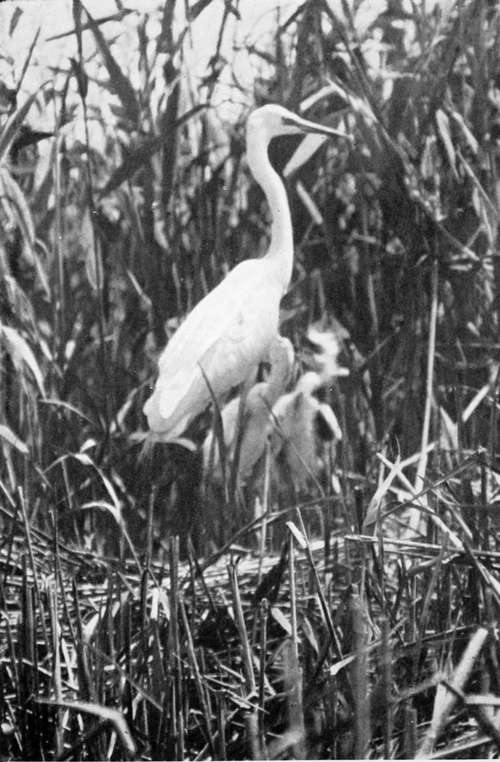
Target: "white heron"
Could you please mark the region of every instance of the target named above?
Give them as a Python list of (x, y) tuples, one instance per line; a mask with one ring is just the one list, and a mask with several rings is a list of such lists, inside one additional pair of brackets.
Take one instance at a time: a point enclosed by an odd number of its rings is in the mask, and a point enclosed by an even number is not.
[[(238, 395), (222, 409), (223, 439), (229, 463), (234, 458), (237, 440), (241, 432), (238, 466), (238, 480), (242, 485), (247, 481), (264, 451), (268, 435), (268, 425), (272, 407), (286, 388), (291, 376), (294, 358), (293, 348), (289, 340), (279, 336), (271, 345), (269, 356), (271, 370), (266, 380), (255, 384), (249, 391), (243, 402), (243, 410), (240, 412), (241, 399)], [(218, 444), (215, 440), (213, 431), (210, 431), (203, 444), (203, 459), (205, 471), (211, 466), (211, 473), (219, 475), (220, 461)]]
[(264, 191), (272, 216), (271, 242), (267, 253), (263, 258), (247, 260), (237, 265), (218, 286), (200, 301), (169, 341), (159, 360), (159, 374), (153, 393), (143, 407), (150, 429), (157, 441), (171, 441), (181, 436), (191, 421), (209, 405), (212, 397), (207, 382), (216, 398), (220, 399), (231, 389), (247, 380), (260, 362), (268, 358), (270, 348), (278, 333), (279, 304), (289, 285), (293, 263), (293, 236), (291, 218), (285, 187), (269, 161), (268, 146), (272, 138), (283, 135), (313, 133), (347, 137), (339, 131), (304, 119), (277, 105), (266, 105), (252, 112), (248, 120), (246, 135), (247, 161), (251, 172)]

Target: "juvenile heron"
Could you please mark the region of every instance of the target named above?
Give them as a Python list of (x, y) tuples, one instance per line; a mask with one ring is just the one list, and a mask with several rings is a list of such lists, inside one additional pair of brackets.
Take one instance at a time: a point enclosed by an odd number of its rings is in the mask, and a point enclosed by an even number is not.
[[(227, 458), (230, 463), (234, 457), (238, 437), (241, 436), (238, 464), (238, 480), (243, 485), (251, 475), (254, 468), (264, 451), (268, 435), (268, 425), (272, 407), (283, 393), (291, 377), (294, 358), (293, 348), (289, 340), (279, 336), (272, 344), (270, 351), (270, 360), (271, 370), (266, 380), (255, 384), (249, 391), (242, 404), (242, 413), (240, 413), (241, 397), (235, 397), (222, 410), (223, 435)], [(211, 430), (203, 443), (203, 459), (205, 471), (211, 466), (211, 471), (217, 473), (220, 466), (219, 448)]]
[(309, 476), (318, 477), (324, 466), (324, 459), (329, 449), (342, 440), (342, 433), (336, 417), (330, 405), (317, 396), (321, 390), (328, 386), (335, 377), (348, 375), (348, 370), (338, 365), (339, 343), (334, 333), (321, 331), (311, 326), (307, 335), (309, 342), (318, 348), (312, 353), (312, 363), (315, 368), (300, 376), (293, 390), (281, 396), (274, 405), (271, 426), (271, 450), (275, 459), (279, 456), (282, 465), (288, 473), (293, 475), (298, 486), (304, 486)]

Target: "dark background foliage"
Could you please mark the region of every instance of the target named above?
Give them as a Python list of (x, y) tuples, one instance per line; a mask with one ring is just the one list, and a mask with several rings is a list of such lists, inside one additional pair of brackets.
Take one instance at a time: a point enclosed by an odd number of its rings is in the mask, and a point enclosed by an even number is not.
[[(229, 29), (244, 24), (236, 1), (210, 17), (216, 0), (180, 4), (167, 0), (153, 13), (130, 12), (119, 4), (111, 18), (99, 19), (74, 0), (70, 53), (61, 66), (47, 66), (44, 86), (28, 92), (29, 73), (37, 64), (38, 32), (23, 61), (0, 56), (13, 81), (0, 82), (0, 485), (2, 637), (0, 695), (6, 758), (56, 754), (118, 756), (134, 753), (116, 715), (105, 715), (103, 705), (121, 711), (144, 758), (286, 754), (317, 756), (411, 756), (424, 734), (440, 669), (460, 656), (474, 626), (497, 617), (496, 540), (498, 323), (500, 315), (498, 254), (499, 12), (494, 2), (354, 4), (309, 0), (275, 16), (265, 41), (246, 43), (252, 84), (239, 82), (227, 57)], [(176, 578), (180, 556), (195, 565), (233, 537), (252, 546), (255, 536), (241, 531), (254, 515), (253, 496), (203, 491), (200, 455), (176, 446), (156, 446), (150, 459), (140, 459), (145, 422), (141, 409), (154, 383), (157, 355), (186, 314), (238, 261), (265, 252), (270, 228), (266, 202), (245, 166), (244, 127), (249, 108), (273, 101), (344, 130), (353, 140), (328, 142), (286, 178), (295, 234), (293, 283), (282, 304), (282, 331), (299, 351), (311, 322), (336, 330), (350, 375), (335, 382), (330, 398), (344, 433), (335, 468), (340, 491), (332, 491), (331, 480), (300, 495), (307, 527), (293, 524), (303, 559), (287, 561), (284, 522), (297, 506), (298, 493), (285, 484), (271, 492), (275, 584), (254, 598), (263, 563), (216, 589), (185, 587)], [(383, 545), (364, 544), (359, 533), (365, 516), (388, 536), (383, 512), (413, 523), (423, 509), (432, 516), (420, 549), (385, 557)], [(216, 18), (221, 23), (204, 78), (193, 84), (185, 48), (194, 28)], [(493, 719), (460, 710), (466, 754), (498, 736)], [(497, 691), (497, 644), (492, 635), (473, 690)], [(299, 144), (295, 139), (279, 139), (270, 147), (271, 160), (281, 172)], [(287, 582), (266, 628), (263, 623), (289, 568), (303, 581), (300, 594)], [(464, 549), (442, 534), (443, 520), (469, 546), (468, 562), (445, 554)], [(304, 536), (320, 526), (326, 549), (319, 563)], [(358, 665), (345, 677), (329, 667), (353, 651)], [(334, 525), (352, 538), (336, 548), (332, 561), (329, 531)], [(10, 36), (26, 21), (23, 5), (9, 10)], [(281, 681), (286, 672), (303, 675), (303, 695)], [(190, 432), (197, 443), (210, 425), (209, 414)], [(160, 586), (167, 558), (170, 571), (169, 593)], [(78, 713), (65, 710), (63, 700), (79, 701)], [(327, 500), (329, 519), (314, 519)], [(273, 752), (276, 733), (289, 742)], [(390, 464), (411, 458), (398, 474)], [(34, 702), (33, 696), (58, 701), (50, 706)], [(83, 702), (101, 707), (95, 719)], [(134, 36), (130, 58), (122, 51)], [(381, 649), (366, 654), (368, 640)], [(239, 620), (239, 583), (244, 601)]]

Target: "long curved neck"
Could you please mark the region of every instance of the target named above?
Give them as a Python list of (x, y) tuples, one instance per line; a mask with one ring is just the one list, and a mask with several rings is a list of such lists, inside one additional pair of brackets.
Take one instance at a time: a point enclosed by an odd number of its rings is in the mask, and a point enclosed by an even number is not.
[(291, 277), (293, 264), (293, 234), (291, 218), (288, 201), (284, 184), (270, 163), (268, 156), (268, 140), (259, 134), (247, 136), (247, 161), (254, 178), (258, 182), (265, 194), (272, 216), (271, 242), (266, 258), (275, 265), (275, 271), (284, 291), (288, 288)]

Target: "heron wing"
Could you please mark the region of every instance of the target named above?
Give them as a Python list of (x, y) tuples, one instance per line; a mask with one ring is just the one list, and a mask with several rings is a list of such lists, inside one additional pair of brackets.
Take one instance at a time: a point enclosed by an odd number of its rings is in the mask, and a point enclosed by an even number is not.
[(168, 419), (175, 414), (176, 419), (193, 417), (210, 402), (210, 394), (200, 367), (207, 377), (214, 393), (219, 396), (245, 379), (252, 368), (266, 354), (270, 341), (277, 334), (281, 288), (266, 264), (266, 259), (245, 261), (232, 270), (225, 279), (196, 306), (171, 339), (159, 360), (159, 376), (153, 395), (143, 407), (152, 428), (158, 429), (166, 426)]

